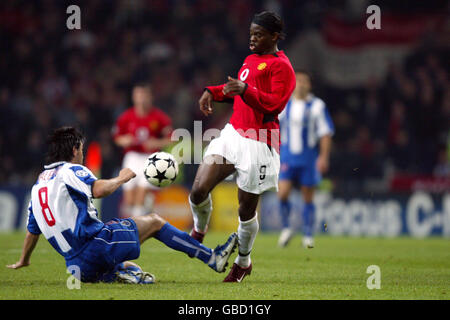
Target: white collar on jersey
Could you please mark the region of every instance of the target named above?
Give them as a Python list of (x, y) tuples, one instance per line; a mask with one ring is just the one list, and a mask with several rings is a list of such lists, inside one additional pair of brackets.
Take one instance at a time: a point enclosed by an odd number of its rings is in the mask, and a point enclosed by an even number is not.
[(67, 162), (63, 161), (59, 161), (61, 162), (57, 162), (47, 165), (44, 166), (44, 170), (45, 168), (46, 170), (55, 168)]

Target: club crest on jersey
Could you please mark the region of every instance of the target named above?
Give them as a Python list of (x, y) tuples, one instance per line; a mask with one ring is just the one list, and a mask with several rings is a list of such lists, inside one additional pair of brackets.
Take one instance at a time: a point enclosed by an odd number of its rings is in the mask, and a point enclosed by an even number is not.
[(263, 62), (261, 63), (257, 66), (257, 69), (261, 71), (265, 69), (267, 67), (267, 63)]
[(75, 173), (75, 175), (81, 178), (84, 178), (88, 176), (89, 175), (86, 171), (82, 170), (77, 170)]
[(131, 226), (131, 222), (127, 220), (121, 220), (119, 223), (124, 226), (126, 227), (130, 227)]
[(158, 121), (153, 120), (153, 121), (150, 122), (149, 125), (150, 130), (153, 131), (157, 130), (159, 125)]

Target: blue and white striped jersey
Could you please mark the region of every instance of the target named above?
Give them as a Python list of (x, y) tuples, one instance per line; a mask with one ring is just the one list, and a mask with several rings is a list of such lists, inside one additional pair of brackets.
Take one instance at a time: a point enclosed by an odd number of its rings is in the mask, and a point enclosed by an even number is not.
[(65, 162), (57, 162), (44, 167), (44, 171), (40, 174), (36, 183), (32, 188), (27, 227), (28, 231), (34, 234), (42, 233), (54, 248), (67, 259), (72, 257), (81, 251), (86, 243), (103, 228), (104, 223), (99, 220), (97, 211), (92, 202), (92, 186), (96, 178), (89, 169), (81, 165)]
[(285, 108), (279, 117), (280, 121), (281, 146), (280, 153), (280, 159), (281, 163), (286, 163), (292, 166), (305, 166), (314, 165), (319, 153), (319, 141), (322, 136), (334, 134), (334, 125), (323, 100), (311, 94), (304, 100), (302, 100), (291, 97)]

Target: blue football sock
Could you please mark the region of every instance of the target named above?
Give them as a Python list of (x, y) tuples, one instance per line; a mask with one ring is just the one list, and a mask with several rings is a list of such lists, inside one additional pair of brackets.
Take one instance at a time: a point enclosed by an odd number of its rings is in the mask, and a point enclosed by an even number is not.
[(315, 205), (312, 203), (305, 203), (303, 210), (303, 234), (306, 236), (312, 236), (313, 234), (313, 230), (315, 219)]
[(291, 205), (289, 201), (287, 200), (282, 200), (280, 201), (279, 212), (280, 210), (282, 228), (288, 228), (290, 224), (289, 223), (289, 217), (291, 209)]
[(212, 249), (206, 247), (186, 233), (174, 227), (168, 223), (167, 223), (156, 233), (155, 238), (162, 242), (169, 247), (175, 250), (183, 252), (190, 256), (195, 257), (201, 260), (205, 263), (208, 263), (212, 255), (213, 251)]

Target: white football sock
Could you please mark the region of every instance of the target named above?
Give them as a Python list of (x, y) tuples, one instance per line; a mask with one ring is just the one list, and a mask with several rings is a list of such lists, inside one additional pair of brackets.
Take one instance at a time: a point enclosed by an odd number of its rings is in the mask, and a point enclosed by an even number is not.
[(194, 229), (198, 232), (205, 233), (207, 229), (209, 222), (212, 210), (213, 209), (212, 204), (211, 194), (208, 194), (208, 197), (204, 201), (197, 205), (192, 203), (190, 197), (188, 197), (194, 222)]
[(254, 242), (259, 229), (259, 225), (258, 221), (257, 212), (255, 212), (255, 216), (250, 220), (244, 221), (239, 220), (238, 235), (238, 249), (239, 253), (235, 260), (235, 263), (244, 268), (248, 267), (251, 264), (250, 253), (253, 247)]

